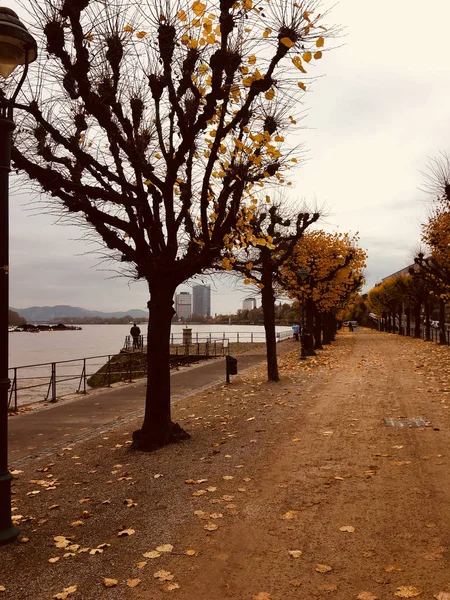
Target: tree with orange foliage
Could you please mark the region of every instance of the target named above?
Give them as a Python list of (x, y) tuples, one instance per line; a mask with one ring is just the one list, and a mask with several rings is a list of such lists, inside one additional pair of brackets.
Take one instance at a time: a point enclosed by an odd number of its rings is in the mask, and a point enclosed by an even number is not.
[[(297, 245), (289, 262), (282, 269), (283, 284), (290, 297), (300, 300), (303, 292), (306, 299), (306, 329), (314, 336), (314, 347), (319, 350), (322, 346), (322, 334), (324, 343), (330, 343), (334, 337), (336, 326), (336, 312), (361, 286), (363, 282), (363, 271), (367, 255), (365, 251), (358, 246), (359, 238), (345, 233), (327, 233), (321, 230), (306, 232)], [(308, 275), (303, 280), (299, 273), (302, 267), (306, 269)]]
[(256, 2), (251, 0), (185, 0), (112, 3), (89, 0), (30, 0), (29, 5), (35, 12), (34, 35), (39, 40), (41, 63), (37, 88), (16, 103), (24, 116), (16, 129), (12, 156), (14, 168), (26, 174), (38, 190), (50, 195), (49, 208), (55, 213), (78, 217), (107, 250), (107, 255), (120, 261), (120, 271), (149, 283), (148, 380), (143, 428), (133, 433), (133, 447), (147, 451), (187, 436), (171, 419), (169, 346), (174, 294), (176, 286), (211, 266), (225, 246), (233, 244), (233, 231), (244, 226), (246, 218), (251, 218), (254, 194), (268, 184), (282, 184), (297, 159), (287, 138), (296, 128), (295, 107), (300, 107), (308, 66), (322, 58), (326, 38), (330, 36), (317, 0)]

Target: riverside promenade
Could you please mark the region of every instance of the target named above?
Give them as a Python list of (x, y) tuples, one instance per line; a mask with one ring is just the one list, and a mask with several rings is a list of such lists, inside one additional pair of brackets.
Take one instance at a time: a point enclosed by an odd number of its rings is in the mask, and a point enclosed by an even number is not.
[[(42, 458), (78, 441), (91, 439), (109, 430), (125, 424), (144, 415), (146, 380), (139, 380), (133, 383), (121, 383), (109, 388), (90, 391), (86, 396), (82, 395), (71, 396), (61, 400), (55, 404), (39, 404), (31, 411), (18, 414), (9, 418), (9, 461), (12, 466), (19, 466), (31, 458)], [(221, 383), (225, 384), (225, 358), (220, 358), (172, 372), (171, 377), (172, 400), (175, 401), (198, 391)], [(265, 361), (265, 346), (237, 355), (239, 373), (257, 364)], [(282, 355), (300, 346), (291, 339), (277, 345), (278, 354)]]

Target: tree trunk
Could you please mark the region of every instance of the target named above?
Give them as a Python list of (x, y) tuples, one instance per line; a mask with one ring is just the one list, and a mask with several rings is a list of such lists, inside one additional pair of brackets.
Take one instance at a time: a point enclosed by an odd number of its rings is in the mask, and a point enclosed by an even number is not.
[(141, 429), (133, 432), (133, 449), (151, 451), (171, 443), (191, 437), (177, 424), (171, 422), (170, 371), (170, 334), (172, 318), (174, 314), (173, 303), (173, 297), (176, 287), (171, 281), (165, 281), (160, 279), (150, 291), (150, 299), (148, 306), (150, 311), (148, 327), (147, 350), (147, 364), (148, 368), (146, 400), (144, 421)]
[(266, 342), (267, 370), (269, 381), (279, 381), (279, 375), (277, 361), (276, 336), (275, 327), (275, 299), (273, 291), (273, 278), (271, 269), (269, 264), (269, 268), (265, 269), (261, 280), (264, 285), (261, 291), (263, 314)]
[(316, 354), (314, 350), (314, 304), (312, 300), (307, 297), (305, 301), (306, 311), (306, 335), (310, 337), (307, 340), (307, 346), (306, 350), (307, 356), (315, 356)]
[(410, 306), (407, 306), (406, 311), (406, 336), (410, 336), (411, 334), (411, 310)]
[(314, 349), (319, 350), (323, 349), (322, 342), (322, 316), (315, 306), (314, 309)]
[(427, 297), (424, 304), (425, 312), (425, 341), (431, 341), (431, 333), (430, 312), (430, 307), (428, 298)]
[(421, 316), (421, 302), (419, 301), (415, 303), (414, 312), (415, 323), (414, 332), (414, 338), (420, 338), (421, 336), (421, 326), (420, 328), (421, 322), (420, 324)]
[(323, 339), (322, 343), (325, 345), (331, 344), (332, 334), (333, 320), (332, 316), (330, 312), (323, 313), (322, 323), (323, 321)]
[(336, 339), (337, 325), (337, 321), (334, 313), (330, 311), (328, 314), (329, 316), (329, 338), (330, 342), (328, 343), (334, 342)]
[(445, 322), (445, 302), (441, 297), (439, 300), (439, 345), (443, 345), (447, 343), (446, 337)]

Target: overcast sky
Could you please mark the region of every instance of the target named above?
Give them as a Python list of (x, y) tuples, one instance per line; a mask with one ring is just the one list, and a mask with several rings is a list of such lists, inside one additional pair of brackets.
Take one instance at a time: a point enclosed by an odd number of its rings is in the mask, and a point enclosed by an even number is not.
[[(309, 150), (308, 160), (295, 176), (293, 184), (298, 195), (327, 206), (326, 229), (361, 233), (361, 246), (369, 252), (367, 278), (369, 287), (382, 278), (410, 263), (413, 248), (420, 242), (420, 223), (427, 218), (426, 196), (419, 190), (428, 158), (450, 148), (449, 100), (450, 94), (450, 70), (448, 64), (448, 24), (450, 20), (450, 4), (448, 0), (430, 0), (426, 4), (413, 0), (342, 0), (333, 8), (332, 21), (345, 27), (345, 36), (335, 41), (336, 49), (326, 54), (314, 73), (321, 76), (305, 98), (306, 117), (303, 138)], [(85, 254), (88, 250), (82, 242), (75, 240), (81, 236), (77, 229), (54, 225), (51, 217), (29, 212), (28, 198), (16, 193), (11, 199), (11, 280), (10, 305), (15, 307), (66, 304), (107, 311), (146, 308), (147, 290), (145, 283), (128, 284), (124, 278), (108, 279), (112, 275), (96, 269), (97, 258)], [(218, 282), (212, 294), (212, 312), (228, 314), (241, 307), (246, 293)], [(17, 10), (16, 2), (1, 3)], [(332, 6), (324, 0), (323, 6)]]

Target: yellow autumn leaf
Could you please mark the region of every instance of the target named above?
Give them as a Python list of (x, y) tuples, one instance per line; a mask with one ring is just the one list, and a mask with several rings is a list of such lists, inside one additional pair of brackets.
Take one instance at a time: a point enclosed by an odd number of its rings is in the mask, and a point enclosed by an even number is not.
[(118, 585), (118, 580), (110, 578), (104, 578), (103, 583), (104, 586), (107, 587), (114, 587)]
[(305, 62), (309, 63), (312, 59), (312, 53), (310, 52), (305, 52), (302, 57)]
[(275, 92), (273, 88), (272, 88), (265, 93), (265, 98), (268, 100), (273, 100), (274, 96), (275, 96)]
[(328, 565), (324, 564), (317, 564), (315, 568), (316, 572), (322, 573), (322, 574), (330, 572), (332, 569), (332, 567)]
[(244, 282), (245, 285), (249, 285), (251, 282), (251, 280), (249, 279), (245, 279)]
[(161, 556), (161, 553), (157, 551), (153, 550), (154, 551), (147, 552), (143, 554), (143, 557), (146, 558), (153, 559), (157, 558)]
[(159, 580), (160, 581), (164, 582), (165, 581), (169, 581), (173, 580), (174, 576), (174, 575), (167, 571), (163, 570), (158, 571), (154, 573), (154, 578)]
[(369, 592), (364, 591), (364, 592), (359, 593), (357, 597), (357, 600), (378, 600), (378, 598), (376, 596)]
[(353, 533), (355, 530), (356, 529), (352, 526), (343, 526), (338, 529), (342, 532), (344, 532)]
[(128, 25), (126, 25), (123, 29), (123, 31), (132, 33), (134, 31), (132, 27)]
[(248, 64), (253, 65), (256, 63), (256, 56), (257, 55), (254, 54), (250, 55), (248, 60)]
[(297, 517), (298, 511), (292, 510), (290, 510), (288, 511), (282, 515), (282, 518), (288, 520), (289, 520), (293, 519)]
[(244, 0), (243, 5), (246, 10), (251, 10), (253, 6), (253, 4), (252, 0)]
[(68, 596), (76, 592), (77, 588), (77, 585), (73, 585), (75, 586), (70, 586), (63, 589), (63, 592), (58, 593), (53, 596), (54, 599), (59, 600), (66, 600)]
[(185, 21), (187, 20), (187, 16), (185, 11), (184, 10), (180, 10), (177, 14), (178, 19), (181, 21)]
[(125, 530), (121, 530), (118, 534), (117, 533), (118, 537), (126, 536), (130, 536), (134, 534), (135, 532), (135, 530), (133, 529), (123, 529)]
[(252, 600), (271, 600), (271, 596), (269, 593), (265, 592), (261, 592), (257, 594), (252, 596)]
[(411, 598), (416, 597), (422, 594), (422, 590), (413, 586), (402, 586), (397, 588), (397, 592), (394, 594), (398, 597), (403, 598)]
[(262, 37), (264, 38), (268, 38), (268, 37), (272, 31), (269, 27), (266, 27), (266, 28), (263, 33)]
[(307, 89), (305, 84), (304, 83), (299, 81), (298, 84), (299, 89), (300, 87), (303, 91), (307, 91), (305, 90)]
[(185, 554), (189, 556), (193, 556), (196, 555), (196, 550), (192, 549), (187, 549), (189, 550), (186, 550)]
[(147, 34), (147, 32), (141, 31), (136, 34), (136, 36), (139, 40), (140, 39), (144, 38)]
[(280, 39), (280, 43), (289, 48), (293, 47), (295, 44), (294, 40), (293, 42), (289, 37), (284, 37)]
[(322, 48), (324, 45), (324, 39), (325, 38), (321, 37), (316, 41), (316, 45), (318, 48)]
[(166, 586), (166, 590), (168, 591), (172, 591), (180, 588), (179, 584), (175, 582), (169, 582)]
[(166, 545), (163, 545), (156, 547), (156, 551), (161, 552), (168, 553), (172, 552), (173, 548), (173, 545), (169, 544), (164, 544)]
[(136, 578), (134, 579), (128, 579), (127, 582), (127, 586), (133, 588), (140, 584), (141, 580), (142, 579)]
[(199, 17), (203, 17), (205, 12), (206, 6), (205, 4), (198, 0), (196, 0), (192, 5), (192, 9), (195, 15)]
[(302, 555), (303, 554), (302, 551), (298, 550), (292, 550), (288, 551), (289, 555), (293, 557), (294, 558), (300, 558)]
[(314, 53), (314, 59), (319, 60), (322, 58), (323, 54), (321, 51), (318, 51)]

